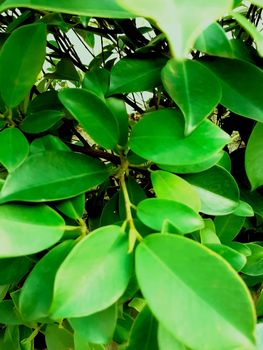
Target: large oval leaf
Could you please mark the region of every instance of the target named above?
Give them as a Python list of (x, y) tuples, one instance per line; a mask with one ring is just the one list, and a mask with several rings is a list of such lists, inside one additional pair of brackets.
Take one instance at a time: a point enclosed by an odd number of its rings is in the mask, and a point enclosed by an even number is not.
[(47, 206), (43, 205), (29, 206), (14, 204), (6, 204), (0, 206), (0, 239), (1, 243), (0, 248), (0, 256), (1, 258), (27, 255), (35, 253), (45, 249), (56, 243), (62, 237), (64, 230), (64, 220), (53, 210)]
[(14, 200), (38, 202), (58, 200), (72, 197), (84, 192), (101, 183), (107, 178), (107, 172), (105, 166), (99, 161), (90, 157), (80, 154), (71, 152), (55, 151), (49, 151), (45, 152), (40, 152), (32, 155), (19, 167), (14, 170), (7, 178), (1, 192), (0, 203)]
[[(132, 129), (130, 140), (130, 147), (134, 152), (144, 158), (160, 164), (184, 166), (203, 162), (219, 152), (229, 141), (229, 136), (213, 123), (207, 120), (203, 121), (189, 136), (184, 137), (184, 122), (183, 117), (180, 112), (172, 109), (165, 109), (149, 113), (142, 118)], [(203, 141), (205, 137), (206, 142)]]
[(245, 158), (245, 162), (246, 172), (248, 177), (251, 184), (252, 190), (254, 190), (263, 184), (263, 123), (257, 123), (253, 130), (248, 142), (246, 149)]
[(15, 30), (6, 41), (1, 49), (0, 58), (0, 93), (5, 103), (9, 107), (14, 107), (18, 105), (29, 92), (35, 82), (43, 64), (45, 59), (46, 49), (46, 26), (42, 23), (36, 23), (20, 27)]
[(132, 254), (128, 254), (128, 241), (126, 236), (121, 230), (119, 226), (112, 225), (99, 228), (85, 238), (76, 245), (62, 264), (59, 269), (55, 279), (54, 296), (52, 307), (53, 318), (76, 317), (87, 316), (100, 311), (108, 307), (118, 300), (125, 290), (128, 284), (130, 278), (132, 265)]
[(82, 126), (85, 130), (94, 140), (96, 142), (106, 148), (113, 148), (117, 145), (119, 138), (119, 130), (117, 122), (111, 111), (103, 101), (93, 93), (89, 91), (78, 89), (65, 89), (60, 92), (59, 95), (60, 100), (67, 109)]
[(188, 60), (182, 61), (170, 60), (166, 65), (162, 71), (162, 80), (165, 88), (168, 93), (181, 109), (184, 115), (185, 121), (185, 133), (190, 134), (206, 117), (210, 115), (215, 107), (219, 102), (221, 98), (221, 87), (215, 75), (211, 71), (195, 60)]
[[(222, 258), (196, 242), (178, 235), (162, 234), (156, 234), (147, 237), (138, 247), (136, 253), (136, 273), (141, 290), (151, 310), (163, 326), (177, 339), (187, 346), (196, 350), (212, 350), (241, 349), (255, 350), (254, 338), (255, 316), (252, 299), (245, 285), (232, 268)], [(158, 280), (158, 288), (155, 287)]]
[(239, 189), (234, 179), (230, 173), (220, 166), (214, 166), (213, 168), (197, 174), (190, 174), (185, 176), (185, 178), (189, 183), (193, 185), (199, 194), (201, 201), (201, 212), (210, 215), (226, 215), (232, 213), (236, 209), (239, 204)]

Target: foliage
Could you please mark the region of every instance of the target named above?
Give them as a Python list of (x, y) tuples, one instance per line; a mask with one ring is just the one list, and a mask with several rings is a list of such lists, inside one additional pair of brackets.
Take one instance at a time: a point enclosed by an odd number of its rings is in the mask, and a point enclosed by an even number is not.
[(167, 0), (154, 2), (149, 0), (2, 0), (0, 4), (1, 15), (0, 52), (0, 350), (46, 349), (51, 350), (230, 350), (260, 350), (263, 343), (263, 186), (263, 71), (262, 1), (216, 0)]

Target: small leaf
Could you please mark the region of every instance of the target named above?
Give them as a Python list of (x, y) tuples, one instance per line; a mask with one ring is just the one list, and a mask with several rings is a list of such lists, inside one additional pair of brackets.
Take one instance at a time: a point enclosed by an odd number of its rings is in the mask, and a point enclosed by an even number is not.
[(85, 209), (85, 194), (81, 194), (81, 195), (68, 199), (56, 203), (56, 208), (65, 215), (71, 218), (76, 220), (81, 219), (84, 213)]
[(19, 325), (23, 323), (23, 322), (18, 312), (18, 310), (16, 310), (15, 306), (12, 300), (5, 300), (1, 302), (0, 303), (0, 324), (11, 325)]
[(22, 26), (15, 30), (6, 41), (1, 49), (0, 60), (0, 93), (6, 105), (11, 108), (18, 105), (30, 91), (31, 88), (35, 82), (45, 60), (46, 48), (46, 26), (42, 23), (31, 24)]
[(74, 349), (74, 342), (72, 334), (67, 330), (57, 325), (53, 324), (48, 324), (45, 331), (45, 339), (48, 350), (56, 350), (60, 349), (61, 350), (65, 350)]
[(140, 202), (137, 208), (137, 214), (140, 220), (146, 225), (153, 229), (158, 230), (162, 230), (165, 224), (172, 224), (176, 231), (177, 232), (183, 234), (192, 232), (199, 229), (203, 227), (203, 221), (201, 217), (191, 208), (181, 203), (171, 200), (164, 199), (150, 198), (151, 199), (146, 199)]
[(53, 210), (47, 206), (43, 205), (30, 206), (14, 204), (6, 204), (0, 206), (0, 239), (1, 243), (0, 248), (0, 257), (14, 257), (32, 254), (43, 250), (53, 245), (62, 237), (64, 230), (64, 220)]
[(45, 152), (41, 152), (31, 155), (20, 167), (15, 169), (7, 178), (1, 192), (0, 203), (14, 200), (38, 202), (49, 201), (70, 198), (87, 191), (103, 182), (108, 177), (106, 168), (102, 162), (85, 155), (71, 152), (56, 151), (49, 151)]
[(29, 114), (23, 121), (21, 125), (21, 129), (27, 133), (33, 133), (31, 134), (43, 132), (49, 129), (57, 123), (64, 115), (64, 113), (60, 111), (54, 110), (45, 110)]
[(216, 229), (217, 234), (222, 242), (224, 243), (232, 241), (239, 233), (241, 230), (245, 221), (245, 217), (237, 216), (233, 214), (229, 214), (231, 215), (221, 216), (217, 216), (214, 221)]
[(240, 199), (238, 207), (234, 210), (233, 214), (239, 216), (247, 217), (251, 217), (254, 216), (254, 212), (252, 206), (247, 203), (241, 200)]
[(213, 110), (220, 101), (221, 97), (221, 87), (219, 82), (216, 77), (211, 71), (195, 60), (187, 60), (183, 61), (169, 60), (168, 62), (162, 71), (162, 81), (167, 92), (180, 108), (184, 116), (185, 122), (185, 133), (190, 134), (205, 118), (211, 114)]
[(0, 132), (0, 141), (1, 145), (0, 152), (0, 161), (9, 172), (12, 172), (16, 168), (24, 161), (27, 156), (29, 152), (29, 145), (27, 140), (23, 134), (19, 129), (15, 128), (7, 128)]
[(251, 254), (247, 258), (247, 263), (243, 269), (242, 270), (243, 273), (248, 275), (251, 276), (259, 276), (263, 274), (263, 247), (257, 244), (253, 243), (248, 243), (247, 245), (250, 250), (251, 250)]
[(220, 244), (220, 240), (217, 235), (214, 223), (212, 219), (204, 219), (204, 222), (205, 226), (200, 231), (200, 240), (202, 244)]
[(210, 215), (226, 215), (232, 213), (237, 207), (239, 203), (239, 189), (233, 177), (223, 168), (219, 166), (214, 166), (213, 168), (197, 174), (190, 174), (185, 176), (185, 178), (189, 183), (193, 185), (199, 194), (201, 201), (201, 212)]
[[(220, 257), (207, 248), (189, 239), (179, 235), (163, 234), (155, 234), (149, 236), (140, 243), (136, 251), (136, 273), (141, 290), (151, 310), (159, 321), (174, 337), (187, 346), (196, 350), (207, 349), (216, 350), (242, 348), (249, 350), (255, 350), (254, 330), (255, 326), (255, 317), (252, 299), (244, 283), (233, 269)], [(158, 280), (158, 288), (155, 287)]]
[(245, 162), (246, 172), (250, 182), (253, 191), (259, 187), (259, 186), (263, 185), (263, 123), (257, 123), (252, 132), (249, 139), (246, 149), (245, 158)]
[(128, 253), (128, 241), (119, 226), (111, 226), (101, 227), (90, 234), (77, 244), (70, 253), (60, 267), (56, 276), (54, 291), (54, 297), (52, 307), (52, 317), (56, 319), (64, 317), (81, 317), (90, 315), (101, 311), (116, 302), (126, 289), (130, 278), (132, 265), (132, 255)]
[(58, 96), (65, 107), (82, 126), (87, 133), (94, 139), (94, 141), (106, 148), (115, 148), (119, 139), (119, 131), (117, 122), (111, 111), (101, 99), (91, 92), (82, 89), (75, 89), (70, 89), (61, 90)]
[(109, 87), (109, 83), (110, 73), (106, 69), (100, 68), (98, 68), (91, 71), (88, 71), (85, 75), (83, 81), (82, 88), (91, 92), (92, 92), (102, 99), (104, 99)]
[(71, 59), (69, 58), (62, 58), (57, 64), (54, 72), (45, 74), (45, 77), (49, 79), (58, 79), (62, 80), (79, 81), (80, 77)]

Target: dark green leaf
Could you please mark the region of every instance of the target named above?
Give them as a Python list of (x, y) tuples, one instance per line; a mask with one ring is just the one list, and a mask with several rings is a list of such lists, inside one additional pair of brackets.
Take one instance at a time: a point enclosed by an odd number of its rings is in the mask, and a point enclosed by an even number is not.
[(27, 115), (27, 116), (23, 121), (21, 125), (21, 129), (27, 133), (33, 133), (31, 134), (43, 132), (49, 129), (57, 123), (62, 117), (63, 119), (64, 114), (63, 112), (55, 110), (45, 110), (37, 112)]
[(32, 261), (27, 257), (21, 257), (17, 258), (10, 258), (0, 259), (0, 285), (3, 285), (11, 283), (16, 283), (27, 273), (30, 268), (32, 264)]
[(74, 344), (73, 335), (66, 329), (60, 327), (60, 326), (53, 324), (49, 324), (51, 325), (48, 325), (45, 331), (45, 339), (48, 350), (69, 350), (74, 349)]
[(0, 303), (0, 324), (13, 325), (18, 325), (23, 323), (23, 322), (17, 310), (16, 309), (14, 304), (12, 300), (5, 300)]
[(214, 221), (216, 229), (217, 234), (222, 242), (224, 243), (232, 241), (238, 234), (241, 230), (245, 221), (245, 217), (237, 216), (233, 214), (229, 214), (231, 215), (217, 216)]
[(52, 135), (47, 135), (36, 139), (31, 143), (30, 148), (30, 153), (32, 154), (40, 152), (49, 151), (56, 151), (54, 150), (61, 151), (71, 151), (69, 147), (60, 139), (59, 138)]
[(98, 68), (91, 71), (89, 71), (85, 74), (82, 85), (83, 89), (87, 90), (94, 93), (95, 94), (99, 97), (103, 99), (104, 99), (105, 96), (108, 90), (110, 73), (106, 69), (100, 68)]
[(55, 72), (45, 74), (46, 79), (47, 78), (64, 80), (77, 81), (79, 81), (80, 77), (71, 59), (69, 58), (63, 58), (57, 63)]

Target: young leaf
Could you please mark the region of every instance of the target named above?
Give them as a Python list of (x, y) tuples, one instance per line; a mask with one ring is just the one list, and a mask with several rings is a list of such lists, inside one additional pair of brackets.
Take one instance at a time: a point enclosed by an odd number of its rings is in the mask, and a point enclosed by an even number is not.
[(84, 192), (101, 183), (108, 177), (106, 168), (102, 162), (85, 155), (71, 152), (56, 151), (49, 151), (45, 152), (40, 152), (32, 155), (19, 167), (14, 170), (7, 178), (1, 192), (0, 203), (16, 200), (38, 202), (58, 200), (73, 197)]
[(82, 89), (65, 89), (60, 92), (59, 95), (60, 100), (67, 109), (82, 126), (85, 130), (94, 140), (96, 142), (106, 148), (115, 148), (119, 139), (119, 131), (117, 122), (111, 111), (101, 99), (91, 92)]
[(185, 134), (187, 135), (197, 128), (204, 119), (211, 114), (216, 105), (220, 102), (221, 96), (221, 86), (215, 75), (208, 69), (198, 62), (194, 60), (187, 60), (183, 61), (169, 60), (168, 62), (162, 71), (162, 81), (167, 92), (180, 108), (184, 116), (185, 122)]
[[(225, 349), (243, 348), (249, 350), (255, 350), (254, 330), (255, 326), (255, 317), (252, 299), (243, 282), (230, 266), (220, 257), (203, 246), (183, 236), (166, 234), (157, 234), (149, 236), (140, 243), (136, 251), (136, 273), (141, 290), (152, 312), (163, 326), (177, 339), (191, 348), (199, 350), (204, 349), (220, 350)], [(155, 287), (158, 280), (158, 288)]]
[(263, 123), (257, 123), (253, 130), (248, 142), (246, 149), (245, 158), (245, 162), (246, 172), (250, 182), (253, 191), (259, 187), (259, 186), (263, 185)]
[(23, 134), (19, 129), (15, 128), (7, 128), (0, 132), (0, 141), (1, 145), (0, 152), (0, 161), (9, 172), (11, 172), (23, 162), (27, 156), (29, 152), (29, 145), (27, 140)]
[(45, 131), (49, 129), (59, 121), (64, 115), (64, 113), (60, 111), (54, 110), (44, 110), (38, 112), (29, 114), (23, 121), (21, 124), (21, 128), (24, 132), (33, 134), (38, 133)]
[(130, 278), (132, 265), (132, 255), (128, 253), (128, 241), (125, 235), (121, 230), (119, 226), (112, 225), (99, 228), (76, 245), (59, 268), (55, 281), (54, 296), (52, 307), (52, 317), (56, 319), (64, 317), (81, 317), (90, 315), (100, 311), (108, 307), (118, 300), (125, 290), (128, 284)]
[[(210, 121), (205, 120), (188, 136), (184, 137), (184, 121), (181, 113), (173, 109), (166, 109), (153, 112), (147, 114), (133, 127), (130, 138), (130, 146), (133, 152), (144, 158), (151, 160), (157, 163), (167, 165), (186, 166), (199, 163), (207, 160), (220, 151), (229, 141), (229, 136), (218, 127)], [(203, 142), (205, 136), (206, 142)]]
[(44, 256), (34, 267), (27, 278), (21, 290), (19, 301), (19, 309), (23, 317), (27, 321), (33, 321), (40, 320), (48, 316), (53, 297), (53, 291), (55, 276), (59, 267), (70, 251), (73, 246), (73, 241), (68, 240), (55, 247)]
[(15, 30), (6, 41), (1, 49), (0, 60), (0, 93), (6, 105), (11, 108), (17, 106), (29, 92), (35, 82), (45, 60), (46, 48), (46, 26), (42, 23), (31, 24), (22, 26)]
[(0, 224), (1, 228), (0, 233), (0, 239), (1, 243), (0, 248), (0, 256), (1, 258), (27, 255), (35, 253), (45, 249), (53, 245), (62, 237), (64, 230), (64, 220), (53, 210), (47, 206), (43, 205), (30, 206), (14, 204), (6, 204), (0, 206)]

